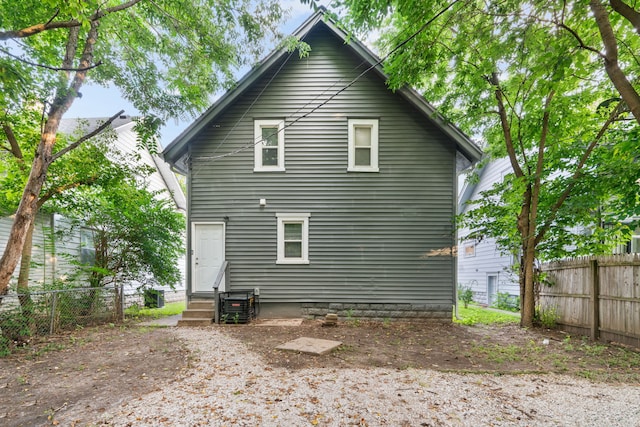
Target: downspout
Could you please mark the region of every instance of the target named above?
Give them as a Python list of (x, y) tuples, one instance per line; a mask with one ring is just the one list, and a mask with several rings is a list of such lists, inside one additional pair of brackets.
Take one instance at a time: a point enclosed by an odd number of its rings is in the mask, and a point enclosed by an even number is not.
[(185, 276), (186, 302), (187, 308), (191, 299), (192, 293), (192, 234), (191, 216), (192, 196), (192, 173), (191, 150), (189, 146), (187, 153), (187, 169), (186, 182), (187, 192), (186, 196), (187, 200), (186, 213), (186, 229), (187, 237), (186, 239)]
[(454, 218), (453, 219), (453, 227), (451, 251), (452, 262), (453, 292), (453, 306), (455, 319), (460, 321), (458, 309), (457, 281), (458, 259), (457, 252), (458, 236), (457, 218), (458, 212), (458, 180), (460, 176), (457, 170), (457, 151), (453, 158), (453, 198), (452, 196)]

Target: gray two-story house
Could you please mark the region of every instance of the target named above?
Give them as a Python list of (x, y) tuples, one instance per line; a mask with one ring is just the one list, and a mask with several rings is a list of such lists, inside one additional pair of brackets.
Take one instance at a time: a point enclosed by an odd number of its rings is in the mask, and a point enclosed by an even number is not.
[(444, 120), (420, 94), (408, 87), (395, 91), (389, 90), (378, 58), (357, 40), (351, 39), (319, 10), (294, 33), (312, 47), (308, 57), (301, 58), (295, 53), (279, 50), (268, 56), (164, 150), (165, 159), (188, 178), (188, 225), (187, 298), (213, 298), (213, 283), (224, 260), (229, 263), (226, 291), (259, 288), (262, 316), (277, 317), (322, 315), (330, 311), (359, 317), (386, 318), (450, 318), (455, 298), (456, 260), (450, 249), (457, 243), (454, 227), (457, 172), (479, 159), (482, 151), (456, 128)]

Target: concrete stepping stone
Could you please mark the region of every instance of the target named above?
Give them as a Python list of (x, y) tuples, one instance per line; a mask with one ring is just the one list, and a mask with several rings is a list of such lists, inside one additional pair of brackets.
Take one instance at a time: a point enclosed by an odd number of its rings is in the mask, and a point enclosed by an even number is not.
[(308, 354), (320, 355), (327, 354), (342, 344), (342, 342), (329, 340), (305, 337), (302, 337), (283, 344), (275, 348), (280, 350), (300, 352)]

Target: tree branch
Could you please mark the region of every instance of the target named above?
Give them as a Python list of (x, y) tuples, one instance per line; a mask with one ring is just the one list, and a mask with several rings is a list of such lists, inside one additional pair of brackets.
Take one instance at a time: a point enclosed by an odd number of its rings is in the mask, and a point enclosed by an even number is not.
[(616, 120), (618, 116), (624, 109), (623, 101), (622, 103), (621, 101), (611, 113), (595, 137), (588, 146), (586, 151), (583, 154), (575, 170), (570, 179), (569, 183), (556, 201), (551, 207), (550, 214), (545, 223), (539, 230), (536, 236), (535, 243), (537, 245), (541, 241), (555, 219), (560, 208), (568, 197), (575, 186), (579, 177), (582, 173), (584, 167), (592, 152), (598, 144), (609, 128)]
[(62, 67), (66, 69), (70, 69), (73, 65), (73, 60), (75, 56), (77, 50), (80, 27), (73, 27), (69, 29), (69, 34), (67, 40), (64, 59), (63, 58)]
[[(538, 155), (531, 197), (530, 212), (531, 236), (535, 233), (537, 222), (538, 205), (541, 183), (541, 176), (543, 171), (547, 137), (549, 132), (550, 106), (555, 93), (553, 90), (547, 95), (545, 102), (540, 139), (538, 146)], [(537, 246), (537, 239), (533, 244)]]
[(114, 120), (124, 113), (124, 110), (119, 111), (119, 112), (112, 116), (100, 126), (71, 144), (62, 149), (53, 155), (51, 159), (51, 164), (60, 157), (76, 148), (81, 144), (91, 138), (99, 134), (109, 127)]
[(640, 35), (640, 13), (635, 10), (621, 0), (610, 0), (610, 4), (613, 10), (628, 20), (633, 26)]
[(556, 23), (559, 27), (570, 33), (578, 42), (580, 48), (594, 53), (600, 57), (604, 58), (604, 56), (601, 52), (594, 48), (585, 44), (581, 37), (577, 33), (576, 31), (569, 27), (563, 22), (559, 22), (561, 23)]
[(101, 65), (103, 61), (99, 61), (98, 63), (81, 68), (64, 67), (54, 67), (42, 64), (35, 63), (24, 59), (18, 56), (11, 53), (4, 48), (0, 48), (0, 51), (9, 56), (15, 59), (28, 65), (48, 69), (54, 71), (65, 71), (70, 72), (87, 71), (91, 69), (95, 68)]
[(58, 186), (58, 187), (50, 189), (43, 195), (39, 198), (37, 204), (39, 209), (49, 200), (55, 196), (65, 191), (70, 189), (79, 187), (83, 185), (90, 185), (96, 182), (98, 178), (96, 174), (84, 180), (79, 181)]
[(593, 13), (605, 48), (604, 61), (605, 69), (611, 81), (629, 108), (629, 109), (640, 125), (640, 96), (621, 69), (618, 63), (618, 48), (616, 38), (610, 22), (608, 13), (603, 4), (598, 0), (590, 0), (590, 7)]
[[(51, 22), (53, 18), (44, 24), (36, 24), (32, 26), (17, 30), (0, 31), (0, 40), (4, 40), (29, 37), (42, 32), (55, 29), (77, 27), (81, 26), (81, 22), (75, 19), (64, 21)], [(119, 5), (99, 11), (89, 17), (89, 21), (97, 21), (109, 14), (130, 8), (143, 0), (131, 0)]]
[(11, 128), (7, 123), (3, 123), (2, 126), (4, 132), (9, 142), (11, 149), (10, 151), (15, 158), (21, 161), (23, 160), (23, 155), (19, 145), (16, 137)]
[(498, 110), (507, 150), (512, 167), (517, 177), (521, 177), (524, 175), (522, 170), (518, 164), (509, 123), (504, 103), (503, 95), (499, 85), (499, 80), (498, 75), (495, 71), (488, 79), (490, 84), (494, 87), (494, 94), (497, 102)]

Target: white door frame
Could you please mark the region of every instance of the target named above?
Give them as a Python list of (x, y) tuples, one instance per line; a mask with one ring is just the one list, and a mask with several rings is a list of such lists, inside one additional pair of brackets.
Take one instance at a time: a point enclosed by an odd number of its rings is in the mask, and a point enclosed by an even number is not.
[[(197, 280), (198, 276), (196, 273), (196, 252), (197, 236), (196, 232), (197, 226), (206, 225), (218, 225), (222, 226), (222, 258), (225, 259), (226, 255), (226, 223), (221, 221), (195, 221), (191, 223), (191, 246), (190, 250), (191, 256), (191, 281), (190, 285), (192, 294), (202, 294), (203, 290), (197, 291)], [(224, 292), (225, 279), (223, 276), (219, 290)], [(206, 293), (213, 293), (214, 291), (212, 286), (210, 291), (206, 291)]]
[[(495, 272), (497, 273), (487, 273), (486, 279), (487, 283), (487, 303), (490, 307), (494, 301), (492, 301), (492, 297), (491, 290), (495, 291), (495, 293), (496, 297), (499, 290), (498, 285), (499, 287), (499, 273)], [(493, 284), (494, 285), (493, 290), (490, 284), (490, 280), (491, 278), (495, 278), (495, 280)]]

